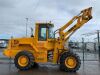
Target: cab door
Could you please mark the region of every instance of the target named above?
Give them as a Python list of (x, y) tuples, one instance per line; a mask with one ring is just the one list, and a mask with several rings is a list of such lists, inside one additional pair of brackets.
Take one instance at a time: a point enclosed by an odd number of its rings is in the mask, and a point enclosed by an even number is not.
[(47, 45), (46, 47), (47, 43), (47, 30), (46, 25), (40, 24), (38, 28), (38, 36), (37, 47), (39, 51), (38, 53), (37, 60), (39, 62), (47, 62)]
[(44, 43), (47, 39), (47, 29), (45, 25), (40, 25), (39, 28), (38, 37), (38, 41), (43, 41)]

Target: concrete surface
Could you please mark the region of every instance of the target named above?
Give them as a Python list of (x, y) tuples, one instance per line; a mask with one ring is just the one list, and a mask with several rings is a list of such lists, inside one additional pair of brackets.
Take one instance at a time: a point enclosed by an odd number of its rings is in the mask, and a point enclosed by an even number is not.
[(82, 64), (80, 69), (78, 69), (80, 70), (75, 73), (70, 73), (64, 72), (59, 70), (59, 66), (58, 65), (48, 64), (39, 64), (39, 67), (37, 68), (32, 68), (31, 70), (25, 71), (20, 71), (13, 65), (15, 64), (9, 64), (9, 61), (7, 60), (0, 60), (0, 62), (2, 62), (0, 65), (0, 75), (100, 75), (100, 63), (97, 61), (85, 61), (84, 64)]
[[(14, 65), (13, 60), (11, 60), (11, 61), (4, 56), (2, 54), (2, 50), (0, 50), (0, 75), (100, 75), (100, 63), (97, 59), (97, 61), (91, 61), (93, 60), (89, 61), (85, 61), (84, 60), (84, 65), (82, 60), (81, 63), (82, 61), (81, 67), (76, 73), (72, 73), (64, 72), (59, 70), (59, 65), (49, 64), (51, 63), (45, 64), (39, 64), (39, 67), (37, 68), (32, 68), (31, 70), (25, 71), (19, 71)], [(88, 54), (86, 55), (89, 55), (84, 58), (89, 58), (90, 60), (90, 58), (94, 59), (98, 58), (92, 55)], [(82, 54), (79, 54), (81, 58), (82, 58)]]

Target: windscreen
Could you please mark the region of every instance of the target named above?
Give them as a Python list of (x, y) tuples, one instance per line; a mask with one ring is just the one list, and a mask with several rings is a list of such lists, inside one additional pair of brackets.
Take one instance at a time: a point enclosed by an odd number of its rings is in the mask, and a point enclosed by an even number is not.
[(54, 38), (54, 34), (53, 27), (50, 27), (48, 33), (49, 31), (48, 36), (48, 38)]

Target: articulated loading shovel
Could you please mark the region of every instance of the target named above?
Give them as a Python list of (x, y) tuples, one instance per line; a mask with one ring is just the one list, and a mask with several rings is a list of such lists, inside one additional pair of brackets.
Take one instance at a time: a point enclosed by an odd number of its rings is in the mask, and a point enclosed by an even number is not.
[[(35, 33), (33, 37), (17, 38), (12, 38), (9, 42), (7, 49), (3, 52), (5, 56), (13, 58), (14, 60), (15, 65), (18, 69), (23, 70), (27, 70), (31, 68), (32, 67), (33, 67), (38, 63), (44, 63), (51, 62), (55, 64), (59, 64), (60, 65), (60, 69), (64, 71), (71, 72), (75, 72), (80, 68), (81, 62), (81, 61), (78, 55), (72, 52), (71, 51), (69, 48), (65, 48), (64, 46), (65, 42), (67, 42), (70, 36), (78, 29), (86, 23), (91, 19), (92, 19), (92, 17), (91, 13), (92, 7), (85, 9), (81, 11), (79, 15), (75, 16), (67, 23), (62, 27), (58, 29), (54, 32), (53, 33), (52, 28), (55, 26), (51, 23), (36, 23), (35, 29)], [(73, 22), (76, 22), (76, 24), (70, 28), (65, 32), (64, 32), (69, 26), (73, 24)], [(59, 37), (56, 38), (55, 35), (58, 34), (59, 34)]]

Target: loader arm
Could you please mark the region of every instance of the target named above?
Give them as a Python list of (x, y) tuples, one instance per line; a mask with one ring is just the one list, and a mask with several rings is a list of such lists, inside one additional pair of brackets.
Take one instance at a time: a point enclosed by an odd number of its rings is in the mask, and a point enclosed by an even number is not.
[[(60, 39), (65, 40), (65, 41), (68, 40), (71, 35), (78, 29), (86, 23), (91, 19), (92, 19), (91, 10), (92, 12), (92, 7), (85, 9), (81, 11), (79, 15), (73, 17), (69, 22), (59, 29), (59, 33)], [(66, 29), (67, 28), (73, 24), (75, 21), (77, 23), (74, 24), (75, 25), (70, 28), (65, 32), (64, 32)]]

